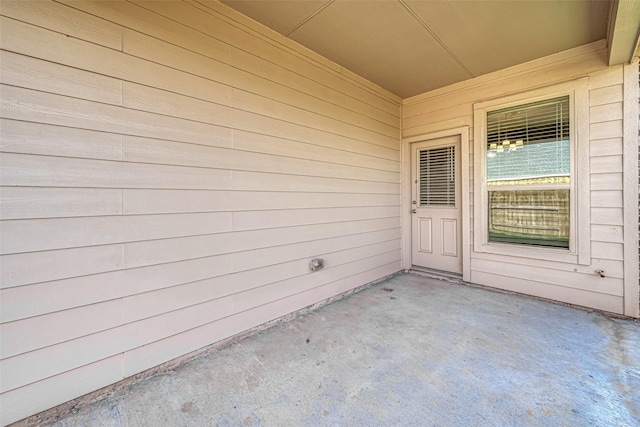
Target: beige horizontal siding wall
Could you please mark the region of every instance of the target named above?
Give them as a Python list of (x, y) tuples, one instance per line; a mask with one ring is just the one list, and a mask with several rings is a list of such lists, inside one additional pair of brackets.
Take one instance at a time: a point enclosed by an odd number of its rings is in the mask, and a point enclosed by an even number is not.
[[(400, 99), (214, 2), (94, 2), (17, 0), (1, 2), (1, 207), (1, 347), (2, 425), (20, 419), (261, 324), (400, 270)], [(325, 258), (325, 269), (311, 274), (309, 262), (314, 257)]]
[[(606, 47), (603, 41), (454, 85), (405, 100), (403, 110), (403, 138), (414, 138), (420, 135), (465, 126), (469, 127), (471, 157), (469, 190), (473, 201), (474, 180), (473, 159), (473, 107), (474, 103), (586, 77), (588, 81), (589, 136), (587, 141), (580, 142), (580, 150), (589, 150), (589, 177), (578, 178), (590, 180), (590, 211), (578, 213), (583, 218), (590, 216), (590, 246), (591, 258), (588, 265), (524, 258), (473, 251), (473, 205), (470, 209), (471, 217), (466, 219), (465, 230), (470, 234), (471, 254), (468, 260), (471, 282), (623, 314), (624, 268), (623, 183), (623, 66), (606, 68)], [(595, 272), (598, 268), (604, 270), (606, 277), (601, 279)]]

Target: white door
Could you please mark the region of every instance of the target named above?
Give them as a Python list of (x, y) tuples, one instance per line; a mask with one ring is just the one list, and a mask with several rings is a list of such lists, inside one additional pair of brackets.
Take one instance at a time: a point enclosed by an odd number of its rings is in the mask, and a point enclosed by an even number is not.
[(412, 144), (412, 265), (459, 274), (462, 274), (461, 225), (461, 202), (459, 170), (460, 160), (460, 136), (452, 136)]

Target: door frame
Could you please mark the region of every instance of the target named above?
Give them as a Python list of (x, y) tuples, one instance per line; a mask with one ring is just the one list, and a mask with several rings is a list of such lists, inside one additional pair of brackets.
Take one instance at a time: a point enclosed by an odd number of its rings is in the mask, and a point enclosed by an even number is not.
[(401, 144), (401, 168), (402, 172), (401, 183), (401, 192), (402, 196), (401, 203), (402, 245), (402, 267), (406, 272), (412, 267), (412, 224), (411, 219), (412, 199), (411, 170), (413, 166), (411, 160), (411, 144), (451, 136), (460, 136), (460, 154), (461, 204), (462, 261), (463, 281), (470, 282), (470, 255), (471, 251), (470, 220), (470, 196), (469, 167), (470, 163), (469, 140), (469, 125), (455, 128), (431, 132), (403, 138)]

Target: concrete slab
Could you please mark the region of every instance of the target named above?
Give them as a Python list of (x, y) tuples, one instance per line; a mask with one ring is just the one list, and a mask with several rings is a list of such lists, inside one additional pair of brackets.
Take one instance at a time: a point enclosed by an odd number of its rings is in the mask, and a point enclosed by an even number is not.
[(515, 295), (504, 294), (412, 275), (400, 275), (285, 324), (279, 325), (175, 369), (118, 392), (58, 422), (57, 426), (360, 426), (477, 426), (538, 426), (561, 425), (640, 426), (640, 322), (610, 318), (600, 314)]

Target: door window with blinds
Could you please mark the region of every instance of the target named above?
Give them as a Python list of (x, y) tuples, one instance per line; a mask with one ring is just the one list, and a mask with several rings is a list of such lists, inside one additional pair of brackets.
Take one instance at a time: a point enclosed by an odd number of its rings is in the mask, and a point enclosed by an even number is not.
[(455, 167), (455, 146), (450, 146), (438, 148), (419, 150), (418, 163), (419, 176), (418, 180), (419, 206), (446, 207), (455, 207), (456, 202)]
[(565, 96), (486, 112), (486, 180), (488, 196), (488, 241), (569, 249), (571, 166), (569, 96)]

